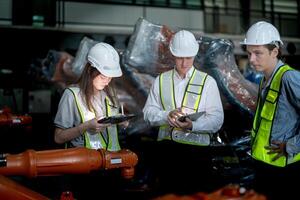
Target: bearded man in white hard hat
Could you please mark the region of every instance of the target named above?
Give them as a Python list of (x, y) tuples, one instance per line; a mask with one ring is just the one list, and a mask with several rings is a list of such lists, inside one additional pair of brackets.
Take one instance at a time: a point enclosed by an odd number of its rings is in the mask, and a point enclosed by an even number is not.
[[(199, 49), (199, 45), (194, 35), (190, 32), (185, 30), (181, 30), (174, 35), (170, 43), (169, 48), (175, 60), (175, 64), (174, 69), (163, 73), (158, 76), (153, 84), (143, 110), (144, 114), (144, 119), (152, 125), (159, 127), (157, 140), (171, 143), (184, 144), (178, 149), (182, 149), (186, 146), (192, 146), (196, 147), (209, 145), (211, 136), (219, 130), (223, 124), (224, 114), (219, 92), (216, 82), (213, 78), (207, 74), (196, 69), (193, 65), (195, 57)], [(181, 117), (192, 113), (197, 113), (195, 118)], [(197, 157), (203, 157), (206, 155), (197, 155)]]
[[(256, 70), (263, 73), (264, 77), (261, 81), (259, 91), (257, 106), (251, 135), (252, 141), (252, 148), (251, 155), (254, 159), (257, 165), (256, 166), (257, 171), (256, 182), (257, 189), (263, 192), (268, 192), (269, 198), (280, 199), (294, 199), (287, 197), (297, 189), (290, 184), (291, 180), (299, 181), (300, 161), (300, 73), (286, 64), (280, 59), (281, 55), (281, 47), (283, 44), (278, 31), (272, 24), (264, 21), (259, 21), (251, 26), (247, 32), (246, 37), (241, 44), (246, 46), (249, 62)], [(270, 190), (265, 191), (268, 187)]]

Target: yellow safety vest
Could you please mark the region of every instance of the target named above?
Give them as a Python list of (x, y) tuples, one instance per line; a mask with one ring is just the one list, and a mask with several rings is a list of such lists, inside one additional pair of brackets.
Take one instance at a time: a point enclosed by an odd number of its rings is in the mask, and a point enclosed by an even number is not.
[[(300, 153), (291, 158), (281, 157), (275, 161), (271, 161), (277, 154), (267, 154), (268, 149), (267, 151), (264, 146), (268, 146), (271, 144), (270, 137), (271, 132), (274, 118), (276, 113), (277, 105), (280, 94), (281, 84), (281, 80), (284, 73), (289, 70), (294, 70), (290, 67), (288, 65), (284, 65), (278, 69), (275, 73), (271, 82), (270, 87), (267, 91), (267, 94), (264, 102), (261, 102), (262, 100), (259, 94), (258, 102), (254, 120), (253, 124), (253, 128), (251, 132), (251, 141), (252, 149), (251, 154), (254, 159), (264, 162), (268, 164), (280, 167), (285, 167), (286, 165), (300, 160)], [(263, 80), (261, 80), (259, 93), (260, 91), (261, 93)]]
[[(107, 143), (105, 140), (102, 132), (95, 134), (90, 133), (87, 129), (84, 133), (84, 143), (86, 148), (93, 149), (105, 149), (109, 151), (117, 151), (121, 149), (119, 144), (118, 137), (118, 130), (116, 125), (112, 125), (106, 128), (107, 138)], [(91, 119), (95, 118), (95, 113), (87, 109), (83, 102), (84, 102), (80, 94), (79, 95), (80, 89), (76, 87), (69, 87), (71, 88), (67, 88), (73, 93), (74, 97), (81, 119), (81, 123), (82, 123)], [(113, 104), (107, 96), (105, 98), (105, 108), (106, 116), (112, 116), (118, 114), (118, 110)]]
[[(200, 102), (203, 89), (207, 74), (198, 70), (194, 69), (186, 87), (184, 95), (180, 107), (184, 108), (188, 115), (189, 114), (197, 112)], [(210, 141), (210, 137), (209, 134), (188, 132), (181, 129), (171, 127), (168, 125), (162, 125), (159, 130), (158, 137), (158, 141), (166, 139), (170, 139), (175, 141), (181, 143), (196, 145), (209, 145)], [(175, 69), (162, 73), (159, 77), (159, 88), (160, 100), (164, 111), (170, 111), (176, 109), (176, 105), (174, 87), (174, 75)]]

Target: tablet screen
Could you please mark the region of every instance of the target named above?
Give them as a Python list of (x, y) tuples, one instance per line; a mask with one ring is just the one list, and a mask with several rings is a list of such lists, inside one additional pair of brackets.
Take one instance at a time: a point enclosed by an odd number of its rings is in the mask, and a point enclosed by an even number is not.
[(98, 120), (98, 123), (106, 123), (117, 124), (122, 122), (127, 121), (134, 118), (135, 117), (137, 116), (133, 114), (129, 114), (127, 115), (118, 115), (107, 117), (101, 118), (103, 119)]

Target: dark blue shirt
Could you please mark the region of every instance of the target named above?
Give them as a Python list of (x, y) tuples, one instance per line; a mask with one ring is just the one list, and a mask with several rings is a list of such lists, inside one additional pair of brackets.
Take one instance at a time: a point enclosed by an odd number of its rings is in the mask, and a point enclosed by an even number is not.
[[(299, 131), (300, 123), (300, 72), (295, 70), (285, 72), (282, 78), (281, 89), (281, 93), (278, 100), (277, 109), (275, 115), (271, 132), (271, 141), (275, 140), (287, 142), (286, 150), (290, 157), (300, 152), (300, 129)], [(266, 90), (270, 85), (270, 81), (273, 78), (274, 74), (280, 66), (284, 65), (283, 61), (279, 61), (276, 66), (273, 72), (272, 77), (266, 85), (262, 90), (262, 97), (264, 98), (266, 94)]]

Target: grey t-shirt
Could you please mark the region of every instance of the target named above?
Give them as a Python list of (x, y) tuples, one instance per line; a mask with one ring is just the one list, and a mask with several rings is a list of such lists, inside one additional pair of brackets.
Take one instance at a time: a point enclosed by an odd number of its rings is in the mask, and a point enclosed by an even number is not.
[[(80, 115), (75, 101), (73, 93), (68, 89), (66, 89), (63, 94), (61, 98), (58, 106), (58, 110), (55, 117), (54, 122), (55, 126), (59, 128), (65, 129), (70, 128), (77, 126), (82, 123)], [(106, 95), (104, 91), (100, 91), (99, 95), (95, 96), (93, 103), (95, 108), (95, 113), (97, 118), (100, 118), (105, 116), (105, 97)], [(74, 138), (74, 139), (70, 141), (72, 146), (84, 146), (84, 139), (82, 135), (80, 137)], [(106, 133), (103, 134), (104, 138), (105, 138)]]

